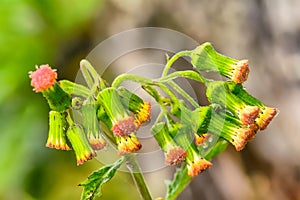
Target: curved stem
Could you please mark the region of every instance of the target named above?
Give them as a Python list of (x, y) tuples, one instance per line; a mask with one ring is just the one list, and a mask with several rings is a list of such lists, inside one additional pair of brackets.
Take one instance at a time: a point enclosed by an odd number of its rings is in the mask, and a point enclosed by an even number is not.
[(206, 83), (207, 81), (202, 75), (192, 70), (186, 70), (184, 71), (177, 71), (170, 74), (159, 79), (157, 79), (158, 82), (163, 83), (164, 83), (177, 78), (180, 77), (186, 78), (197, 81), (197, 82)]
[(152, 200), (152, 198), (149, 191), (147, 186), (140, 168), (139, 165), (136, 160), (134, 154), (128, 154), (130, 155), (126, 155), (126, 165), (130, 172), (138, 189), (141, 196), (143, 200)]
[(152, 85), (155, 83), (152, 80), (147, 78), (131, 74), (122, 74), (118, 76), (114, 79), (114, 80), (112, 84), (112, 88), (113, 87), (117, 88), (121, 83), (127, 80), (128, 80), (140, 83), (141, 84)]
[(162, 74), (162, 77), (166, 76), (168, 74), (169, 70), (175, 61), (179, 58), (183, 56), (189, 56), (191, 55), (191, 51), (182, 51), (177, 53), (170, 59), (168, 59), (168, 61), (165, 66), (164, 70)]

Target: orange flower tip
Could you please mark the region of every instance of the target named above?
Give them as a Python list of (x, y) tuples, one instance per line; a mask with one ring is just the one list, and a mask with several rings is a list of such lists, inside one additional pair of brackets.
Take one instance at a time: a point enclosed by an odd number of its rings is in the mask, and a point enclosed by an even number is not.
[(240, 111), (239, 116), (243, 125), (246, 125), (253, 124), (258, 116), (260, 111), (260, 108), (256, 106), (249, 106), (247, 105)]
[(134, 118), (132, 117), (127, 117), (129, 118), (118, 121), (112, 128), (112, 132), (113, 130), (114, 135), (119, 137), (126, 136), (130, 135), (131, 133), (135, 133), (137, 129), (137, 127), (134, 121)]
[(198, 146), (202, 144), (209, 139), (211, 135), (208, 133), (204, 133), (206, 134), (200, 134), (202, 135), (195, 134), (195, 144)]
[(265, 107), (263, 108), (262, 108), (260, 113), (257, 119), (256, 118), (256, 122), (258, 125), (260, 130), (262, 130), (266, 129), (269, 124), (276, 115), (278, 113), (278, 109), (275, 108)]
[(187, 166), (188, 170), (188, 174), (190, 177), (194, 177), (196, 176), (205, 170), (211, 167), (212, 165), (212, 163), (203, 158), (200, 159), (195, 161), (194, 161), (190, 163), (189, 162)]
[(247, 127), (243, 128), (241, 128), (237, 130), (236, 131), (234, 136), (233, 136), (231, 141), (230, 141), (237, 151), (241, 151), (246, 145), (250, 138), (253, 138), (256, 132), (255, 131), (257, 130), (252, 130), (251, 128)]
[(127, 136), (118, 137), (116, 138), (118, 146), (118, 150), (119, 150), (118, 154), (121, 155), (132, 153), (137, 151), (141, 149), (142, 145), (141, 144), (135, 135), (133, 133)]
[(248, 65), (248, 60), (242, 60), (237, 62), (235, 67), (233, 71), (233, 75), (232, 79), (236, 84), (245, 82), (247, 80), (249, 72), (250, 72)]
[(38, 68), (36, 65), (36, 71), (32, 72), (33, 71), (29, 72), (29, 76), (31, 79), (31, 86), (35, 87), (34, 88), (34, 91), (39, 92), (46, 90), (53, 86), (55, 83), (57, 78), (57, 74), (55, 69), (53, 69), (47, 64), (43, 65), (42, 65)]
[(49, 148), (53, 148), (59, 150), (68, 150), (66, 151), (73, 150), (66, 144), (54, 144), (51, 142), (47, 142), (45, 146)]
[(149, 120), (150, 118), (151, 109), (151, 105), (150, 102), (144, 102), (142, 106), (139, 110), (135, 115), (136, 120), (135, 121), (135, 122), (138, 127), (143, 123)]
[(179, 147), (175, 147), (171, 149), (166, 153), (165, 162), (168, 165), (174, 165), (179, 163), (185, 160), (185, 158), (187, 154), (187, 152), (183, 149)]
[(83, 158), (78, 158), (77, 161), (77, 166), (81, 165), (85, 162), (92, 159), (92, 158), (97, 156), (98, 155), (94, 152), (90, 153), (82, 157)]
[(258, 130), (259, 130), (259, 126), (255, 123), (250, 125), (249, 124), (249, 128), (251, 132), (250, 133), (247, 138), (247, 142), (248, 142), (252, 141), (255, 137)]

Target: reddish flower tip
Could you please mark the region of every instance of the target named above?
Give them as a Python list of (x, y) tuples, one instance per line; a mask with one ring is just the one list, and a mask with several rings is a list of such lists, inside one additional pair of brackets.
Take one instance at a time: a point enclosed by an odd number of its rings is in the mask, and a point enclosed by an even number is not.
[(239, 118), (240, 118), (243, 125), (249, 125), (254, 123), (259, 114), (260, 108), (256, 106), (248, 106), (248, 105), (244, 107), (245, 108), (241, 110), (239, 114)]
[(29, 72), (29, 76), (31, 79), (31, 86), (35, 87), (34, 88), (34, 91), (39, 92), (43, 91), (53, 86), (56, 81), (57, 77), (57, 74), (55, 69), (51, 69), (48, 64), (44, 65), (41, 65), (39, 69), (36, 65), (36, 71), (32, 72), (33, 71)]
[(247, 80), (249, 72), (250, 72), (248, 65), (248, 60), (242, 60), (237, 62), (233, 72), (233, 77), (232, 79), (236, 84), (245, 82)]
[(185, 158), (187, 154), (187, 152), (183, 149), (179, 147), (175, 147), (171, 149), (166, 153), (165, 162), (168, 165), (174, 165), (179, 163), (185, 160)]
[(94, 150), (100, 150), (104, 148), (107, 144), (105, 140), (103, 138), (89, 137), (88, 139), (90, 144)]
[(112, 128), (112, 130), (115, 136), (121, 137), (123, 136), (127, 136), (136, 131), (137, 129), (137, 128), (134, 122), (134, 118), (133, 117), (129, 117), (126, 119), (124, 119), (117, 122)]

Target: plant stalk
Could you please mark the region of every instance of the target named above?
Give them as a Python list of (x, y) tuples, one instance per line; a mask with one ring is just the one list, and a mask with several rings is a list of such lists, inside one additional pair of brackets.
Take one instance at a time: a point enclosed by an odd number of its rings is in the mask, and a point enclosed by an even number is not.
[(179, 58), (183, 56), (189, 56), (191, 55), (191, 51), (182, 51), (177, 53), (170, 59), (168, 59), (167, 64), (166, 64), (162, 74), (162, 77), (166, 76), (168, 74), (169, 70), (175, 61)]
[(130, 172), (132, 176), (140, 194), (143, 200), (152, 200), (149, 190), (147, 186), (140, 168), (139, 165), (136, 160), (134, 154), (130, 154), (125, 156), (126, 158), (126, 165)]

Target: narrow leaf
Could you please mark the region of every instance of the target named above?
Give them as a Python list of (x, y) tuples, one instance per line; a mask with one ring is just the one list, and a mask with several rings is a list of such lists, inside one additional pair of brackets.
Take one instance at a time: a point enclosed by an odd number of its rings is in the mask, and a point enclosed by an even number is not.
[(97, 196), (101, 196), (101, 188), (103, 184), (107, 182), (112, 178), (119, 167), (120, 167), (124, 160), (124, 157), (122, 157), (114, 163), (110, 165), (105, 166), (94, 172), (88, 177), (88, 179), (78, 185), (84, 187), (81, 198), (81, 200), (92, 200)]

